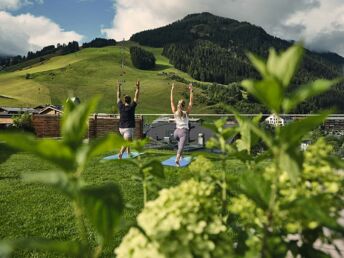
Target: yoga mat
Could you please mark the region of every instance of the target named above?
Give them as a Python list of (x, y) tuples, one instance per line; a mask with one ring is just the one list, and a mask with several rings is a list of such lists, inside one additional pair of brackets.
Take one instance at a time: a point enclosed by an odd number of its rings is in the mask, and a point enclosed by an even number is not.
[[(166, 160), (161, 163), (161, 164), (165, 166), (169, 166), (176, 167), (176, 162), (175, 164), (176, 156), (173, 156)], [(184, 167), (188, 166), (191, 162), (192, 161), (192, 157), (190, 156), (186, 156), (184, 157), (182, 158), (184, 159), (180, 159), (180, 167)]]
[[(133, 152), (132, 151), (130, 156), (129, 158), (127, 152), (125, 152), (124, 154), (123, 152), (122, 159), (129, 159), (127, 158), (131, 159), (135, 158), (141, 155), (142, 154), (144, 153)], [(109, 156), (103, 158), (103, 160), (118, 160), (119, 158), (118, 159), (118, 154)]]

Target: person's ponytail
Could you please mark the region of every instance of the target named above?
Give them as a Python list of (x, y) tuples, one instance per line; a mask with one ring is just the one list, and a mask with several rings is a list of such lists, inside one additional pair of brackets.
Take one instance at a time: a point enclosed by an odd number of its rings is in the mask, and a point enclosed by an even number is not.
[(178, 102), (176, 114), (177, 117), (180, 118), (184, 117), (185, 115), (183, 111), (183, 107), (185, 106), (185, 101), (183, 100), (179, 100)]

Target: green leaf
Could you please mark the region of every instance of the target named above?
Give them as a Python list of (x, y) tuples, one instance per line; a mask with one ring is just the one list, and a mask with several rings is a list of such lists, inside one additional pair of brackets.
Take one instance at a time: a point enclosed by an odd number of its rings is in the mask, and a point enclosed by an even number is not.
[(320, 79), (306, 85), (301, 86), (296, 90), (292, 93), (290, 97), (285, 99), (283, 103), (283, 108), (285, 113), (287, 113), (292, 110), (298, 105), (307, 99), (311, 97), (316, 96), (328, 90), (334, 85), (340, 82), (342, 80), (336, 79), (338, 80), (328, 80)]
[(225, 141), (232, 139), (236, 134), (237, 136), (237, 129), (233, 127), (232, 128), (230, 127), (228, 128), (224, 128), (222, 131), (221, 136), (222, 136), (224, 140), (227, 140)]
[(241, 193), (245, 194), (246, 196), (252, 200), (260, 207), (264, 210), (268, 209), (271, 192), (271, 183), (265, 180), (263, 176), (259, 174), (251, 172), (246, 172), (248, 173), (244, 173), (239, 177), (238, 184), (232, 185), (232, 187)]
[(24, 173), (22, 174), (22, 178), (25, 182), (32, 183), (40, 183), (53, 186), (54, 187), (60, 190), (67, 195), (72, 198), (76, 196), (78, 189), (78, 185), (76, 179), (73, 177), (69, 177), (68, 174), (59, 171), (53, 172), (55, 171), (48, 171), (50, 172), (30, 173)]
[(298, 148), (300, 143), (302, 139), (306, 134), (320, 125), (324, 122), (326, 118), (331, 112), (327, 111), (323, 112), (318, 115), (311, 116), (306, 118), (288, 123), (288, 124), (280, 129), (280, 141), (282, 145), (288, 146), (288, 148), (293, 148), (297, 147)]
[(218, 132), (218, 128), (216, 127), (214, 123), (205, 123), (201, 125), (204, 126), (204, 127), (209, 129), (214, 132)]
[(261, 115), (253, 118), (250, 122), (248, 122), (249, 120), (240, 116), (238, 113), (233, 111), (237, 120), (239, 124), (240, 139), (236, 140), (236, 144), (239, 152), (240, 151), (246, 150), (250, 155), (252, 147), (257, 143), (258, 139), (258, 137), (253, 133), (251, 128), (250, 123), (256, 126), (258, 125), (261, 118)]
[(315, 221), (319, 222), (320, 225), (339, 232), (344, 233), (344, 229), (337, 221), (338, 218), (329, 216), (331, 207), (327, 207), (327, 198), (325, 194), (316, 196), (300, 198), (284, 206), (283, 208), (292, 211), (298, 218), (303, 217), (309, 219), (307, 220)]
[(125, 145), (125, 142), (122, 137), (116, 134), (108, 134), (108, 135), (102, 138), (94, 140), (88, 143), (89, 144), (84, 143), (80, 146), (79, 147), (77, 151), (76, 156), (77, 163), (79, 167), (85, 167), (86, 164), (88, 160), (92, 157), (100, 155), (108, 152), (113, 151), (120, 149), (122, 145)]
[(267, 78), (269, 76), (267, 68), (267, 66), (264, 60), (252, 53), (248, 53), (247, 55), (250, 61), (256, 69), (261, 75), (263, 78)]
[(321, 250), (315, 249), (313, 245), (307, 244), (305, 244), (301, 246), (299, 254), (302, 256), (300, 257), (325, 258), (330, 258), (334, 257), (325, 252)]
[(62, 122), (61, 134), (64, 142), (74, 150), (78, 148), (82, 143), (86, 135), (88, 124), (88, 119), (90, 114), (95, 111), (98, 102), (98, 98), (95, 98), (89, 102), (81, 104), (77, 106), (71, 111), (64, 114)]
[(326, 161), (331, 164), (332, 167), (338, 169), (344, 169), (344, 160), (339, 157), (335, 156), (328, 156), (327, 158), (326, 156)]
[(216, 127), (218, 132), (221, 132), (223, 130), (224, 126), (226, 123), (227, 119), (226, 118), (222, 118), (217, 120), (214, 122), (215, 127)]
[(149, 140), (150, 139), (146, 138), (141, 140), (136, 140), (130, 143), (130, 145), (131, 147), (139, 152), (143, 152), (144, 151), (144, 147), (147, 143), (148, 145)]
[(155, 160), (152, 160), (143, 166), (142, 170), (144, 171), (142, 172), (148, 173), (154, 176), (161, 178), (165, 178), (164, 169), (162, 165), (159, 161)]
[(271, 151), (266, 151), (263, 153), (258, 155), (254, 158), (255, 162), (255, 163), (259, 163), (267, 159), (271, 159), (272, 155)]
[(15, 247), (10, 242), (6, 241), (1, 241), (0, 244), (0, 257), (3, 258), (9, 258), (14, 251), (15, 251)]
[[(263, 140), (266, 145), (271, 148), (272, 148), (273, 145), (272, 136), (269, 132), (259, 127), (254, 118), (252, 121), (247, 119), (246, 122), (249, 126), (253, 133), (258, 137)], [(254, 141), (258, 141), (258, 138), (257, 140)]]
[(277, 66), (278, 67), (279, 60), (278, 55), (275, 49), (271, 48), (269, 50), (269, 54), (267, 62), (267, 68), (270, 74), (271, 72), (275, 77), (279, 78), (279, 76), (276, 76), (274, 72), (274, 70)]
[(105, 137), (101, 138), (101, 139), (90, 142), (90, 151), (88, 155), (88, 157), (92, 157), (97, 156), (103, 154), (107, 152), (113, 151), (121, 148), (121, 147), (125, 142), (121, 136), (117, 134), (109, 134)]
[(279, 157), (278, 156), (279, 161), (279, 165), (281, 169), (285, 170), (288, 174), (290, 179), (293, 184), (297, 183), (297, 180), (299, 176), (301, 168), (301, 164), (295, 154), (295, 152), (291, 153), (286, 153), (288, 152), (281, 151)]
[(279, 57), (275, 50), (271, 49), (269, 57), (267, 62), (267, 66), (269, 73), (275, 76), (285, 88), (289, 85), (296, 72), (298, 69), (302, 59), (304, 51), (304, 49), (301, 44), (296, 44), (291, 47), (286, 50), (287, 51), (282, 52)]
[(253, 160), (253, 157), (249, 154), (248, 153), (246, 150), (241, 150), (243, 151), (238, 151), (233, 153), (228, 156), (230, 157), (234, 157), (238, 159), (242, 162), (245, 163), (246, 161), (250, 161)]
[(119, 222), (124, 208), (124, 204), (121, 193), (119, 189), (116, 184), (110, 183), (100, 186), (89, 186), (81, 188), (79, 198), (84, 211), (91, 223), (95, 228), (100, 238), (106, 243), (112, 240), (114, 235), (115, 229)]
[(17, 152), (12, 148), (3, 143), (0, 143), (0, 151), (1, 149), (0, 156), (0, 164), (4, 162), (14, 154)]
[(19, 150), (26, 151), (34, 154), (52, 163), (61, 168), (65, 171), (70, 172), (75, 170), (76, 166), (73, 153), (70, 148), (61, 141), (54, 140), (50, 139), (43, 139), (43, 140), (35, 138), (32, 134), (18, 133), (9, 133), (0, 133), (0, 140), (3, 140), (8, 145)]
[(241, 85), (251, 94), (257, 98), (261, 103), (265, 105), (274, 113), (279, 113), (281, 106), (283, 98), (283, 89), (277, 81), (271, 77), (270, 77), (260, 81), (246, 80), (242, 81)]
[(21, 239), (23, 240), (3, 241), (0, 242), (0, 257), (5, 258), (10, 257), (13, 252), (17, 250), (32, 250), (49, 251), (56, 252), (62, 255), (62, 254), (74, 257), (78, 257), (82, 258), (84, 257), (88, 257), (89, 252), (88, 248), (75, 241), (62, 241), (39, 239)]

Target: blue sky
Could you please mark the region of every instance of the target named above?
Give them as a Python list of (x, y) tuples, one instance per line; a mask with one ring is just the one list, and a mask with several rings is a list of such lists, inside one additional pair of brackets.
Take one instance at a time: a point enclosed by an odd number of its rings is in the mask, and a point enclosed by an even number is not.
[(37, 3), (25, 5), (19, 9), (11, 12), (15, 15), (26, 13), (30, 13), (36, 16), (43, 16), (47, 17), (67, 31), (76, 31), (84, 36), (83, 41), (88, 41), (96, 37), (101, 37), (101, 27), (110, 27), (112, 23), (114, 15), (114, 4), (112, 0), (44, 0), (43, 4)]
[(34, 51), (48, 45), (73, 41), (85, 42), (97, 37), (113, 38), (117, 40), (128, 39), (133, 33), (162, 26), (182, 18), (191, 13), (207, 12), (241, 21), (246, 21), (262, 27), (270, 34), (288, 40), (303, 40), (308, 48), (322, 52), (329, 51), (336, 52), (344, 56), (344, 0), (194, 0), (0, 0), (0, 55), (8, 55), (25, 54), (29, 51)]

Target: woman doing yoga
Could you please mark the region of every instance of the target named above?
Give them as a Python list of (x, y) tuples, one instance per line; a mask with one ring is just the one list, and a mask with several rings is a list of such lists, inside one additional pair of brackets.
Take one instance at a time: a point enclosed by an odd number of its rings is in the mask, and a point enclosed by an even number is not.
[(176, 128), (174, 132), (174, 137), (178, 142), (178, 149), (176, 159), (176, 166), (179, 167), (180, 165), (180, 160), (183, 153), (184, 147), (189, 135), (189, 115), (191, 111), (193, 103), (193, 90), (192, 85), (190, 82), (189, 87), (190, 97), (188, 106), (186, 108), (186, 105), (185, 100), (182, 99), (178, 101), (177, 107), (175, 106), (174, 101), (174, 88), (175, 86), (173, 82), (171, 90), (171, 95), (170, 99), (171, 103), (171, 109), (175, 119), (176, 124)]

